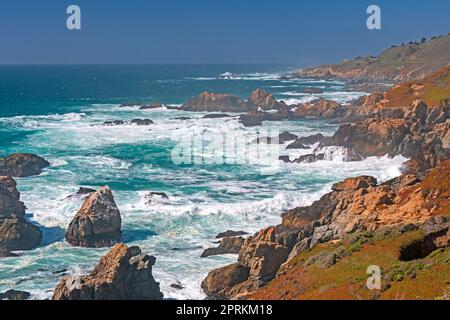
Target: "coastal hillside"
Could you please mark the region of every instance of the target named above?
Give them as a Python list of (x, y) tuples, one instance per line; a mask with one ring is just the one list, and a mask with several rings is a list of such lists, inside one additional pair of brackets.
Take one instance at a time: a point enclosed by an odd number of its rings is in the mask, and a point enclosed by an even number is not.
[(428, 74), (436, 71), (446, 65), (450, 62), (450, 34), (445, 36), (433, 37), (432, 39), (418, 42), (414, 42), (393, 46), (377, 56), (372, 56), (358, 57), (352, 60), (342, 62), (335, 64), (330, 64), (297, 70), (294, 75), (298, 77), (325, 78), (333, 78), (345, 80), (350, 80), (353, 82), (400, 82), (423, 78)]

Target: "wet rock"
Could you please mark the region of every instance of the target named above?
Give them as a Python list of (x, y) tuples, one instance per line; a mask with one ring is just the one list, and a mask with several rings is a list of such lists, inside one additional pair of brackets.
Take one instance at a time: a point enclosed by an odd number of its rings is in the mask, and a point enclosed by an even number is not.
[(313, 145), (321, 141), (325, 138), (321, 133), (313, 135), (310, 136), (297, 138), (296, 141), (295, 141), (287, 146), (287, 149), (306, 149), (308, 148), (304, 146), (307, 145)]
[(235, 237), (245, 235), (249, 234), (248, 233), (243, 231), (238, 231), (228, 230), (222, 233), (219, 233), (216, 237), (216, 239), (218, 239), (230, 237)]
[(230, 254), (238, 254), (240, 250), (244, 243), (244, 238), (240, 237), (226, 237), (221, 240), (219, 246), (215, 248), (211, 248), (205, 249), (201, 255), (202, 258), (204, 258), (215, 255)]
[(152, 124), (154, 124), (154, 122), (152, 120), (148, 119), (133, 119), (131, 122), (132, 125), (143, 126), (148, 126)]
[(121, 120), (115, 120), (111, 121), (107, 121), (102, 124), (105, 126), (116, 126), (125, 125), (125, 121)]
[(66, 239), (72, 246), (95, 247), (105, 247), (110, 246), (119, 241), (121, 237), (121, 217), (120, 212), (115, 203), (111, 190), (107, 187), (102, 187), (85, 199), (84, 203), (69, 225), (66, 234)]
[(179, 284), (178, 284), (171, 284), (170, 287), (175, 289), (177, 290), (181, 290), (185, 288), (181, 285)]
[(4, 158), (0, 158), (0, 176), (25, 177), (27, 177), (41, 174), (43, 169), (49, 166), (51, 164), (41, 157), (33, 154), (23, 154), (17, 153), (8, 156)]
[(142, 110), (148, 110), (162, 108), (164, 107), (164, 105), (160, 103), (152, 103), (152, 104), (140, 106), (139, 109)]
[(30, 295), (30, 293), (25, 291), (11, 290), (9, 290), (3, 293), (0, 293), (0, 300), (25, 300), (29, 299)]
[(164, 297), (160, 290), (159, 283), (154, 280), (152, 273), (152, 267), (157, 260), (152, 256), (141, 254), (141, 250), (137, 247), (128, 247), (124, 244), (120, 243), (115, 245), (106, 255), (102, 257), (99, 263), (89, 275), (81, 276), (68, 276), (61, 279), (54, 292), (53, 300), (160, 300)]
[(203, 115), (203, 119), (211, 119), (224, 118), (233, 117), (232, 115), (221, 113), (214, 113), (212, 114), (208, 114), (204, 116)]

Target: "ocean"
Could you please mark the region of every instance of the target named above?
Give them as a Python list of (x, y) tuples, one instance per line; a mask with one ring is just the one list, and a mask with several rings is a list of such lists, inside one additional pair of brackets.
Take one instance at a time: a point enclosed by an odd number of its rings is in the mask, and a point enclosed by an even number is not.
[[(167, 299), (202, 299), (201, 281), (210, 270), (234, 262), (237, 255), (228, 255), (199, 258), (204, 248), (215, 246), (216, 234), (230, 229), (252, 233), (281, 221), (280, 214), (287, 209), (309, 204), (331, 190), (331, 184), (348, 177), (364, 174), (372, 175), (383, 181), (399, 175), (403, 157), (370, 158), (357, 162), (343, 162), (339, 152), (332, 153), (326, 160), (310, 164), (284, 164), (273, 158), (259, 163), (231, 163), (175, 164), (171, 156), (172, 152), (189, 134), (256, 136), (261, 128), (282, 132), (287, 131), (302, 136), (320, 133), (332, 136), (338, 125), (314, 119), (265, 123), (257, 128), (245, 128), (234, 118), (202, 119), (205, 114), (166, 109), (140, 110), (136, 107), (118, 107), (123, 103), (142, 103), (159, 102), (172, 105), (180, 105), (189, 98), (205, 91), (236, 94), (246, 99), (254, 89), (261, 88), (273, 93), (275, 97), (289, 103), (303, 102), (322, 97), (345, 103), (363, 94), (344, 91), (344, 84), (336, 81), (289, 79), (282, 76), (292, 70), (289, 66), (271, 65), (105, 65), (97, 66), (0, 66), (0, 156), (18, 152), (34, 153), (49, 160), (52, 165), (39, 176), (17, 179), (21, 198), (27, 208), (27, 218), (39, 225), (44, 235), (43, 244), (37, 249), (20, 253), (19, 257), (0, 259), (0, 292), (12, 289), (30, 291), (33, 300), (51, 298), (53, 290), (62, 275), (89, 273), (107, 249), (73, 248), (64, 241), (65, 229), (83, 202), (80, 198), (70, 197), (80, 186), (96, 188), (107, 184), (112, 190), (123, 219), (123, 241), (128, 245), (139, 245), (143, 251), (158, 258), (153, 273)], [(119, 120), (129, 121), (136, 118), (146, 118), (155, 121), (152, 126), (103, 126), (104, 121)], [(270, 174), (262, 174), (262, 168), (272, 166), (275, 160), (279, 168)], [(165, 192), (170, 198), (154, 197), (149, 200), (149, 192)], [(304, 94), (305, 87), (324, 90), (322, 94)], [(288, 154), (294, 157), (312, 150), (290, 150)], [(208, 150), (196, 150), (204, 157), (209, 157)], [(280, 146), (280, 153), (286, 153), (285, 145)], [(183, 286), (181, 290), (173, 288), (172, 284)], [(184, 121), (177, 117), (191, 117)]]

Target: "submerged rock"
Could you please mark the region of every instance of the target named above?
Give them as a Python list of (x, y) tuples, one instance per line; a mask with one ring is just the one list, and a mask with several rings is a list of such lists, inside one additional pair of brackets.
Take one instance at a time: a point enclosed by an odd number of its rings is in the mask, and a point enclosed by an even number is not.
[(8, 156), (4, 158), (0, 158), (0, 176), (25, 177), (27, 177), (41, 174), (43, 169), (49, 166), (51, 164), (41, 157), (33, 154), (23, 154), (17, 153)]
[(87, 198), (69, 225), (66, 234), (66, 239), (72, 246), (95, 247), (105, 247), (110, 246), (119, 241), (121, 237), (121, 217), (120, 212), (115, 203), (111, 190), (107, 187), (102, 187)]
[(159, 283), (154, 280), (152, 273), (152, 266), (156, 263), (156, 258), (152, 256), (142, 254), (140, 248), (136, 247), (127, 247), (125, 244), (121, 243), (115, 245), (106, 255), (101, 258), (99, 263), (89, 275), (81, 276), (68, 276), (61, 279), (54, 292), (53, 296), (53, 300), (160, 300), (164, 297), (160, 290)]
[(17, 187), (16, 181), (10, 177), (2, 177), (0, 179), (0, 249), (4, 255), (12, 256), (11, 255), (10, 251), (23, 250), (30, 250), (36, 248), (40, 243), (42, 238), (42, 234), (38, 227), (25, 220), (25, 206), (20, 200), (20, 194), (17, 190), (16, 185)]

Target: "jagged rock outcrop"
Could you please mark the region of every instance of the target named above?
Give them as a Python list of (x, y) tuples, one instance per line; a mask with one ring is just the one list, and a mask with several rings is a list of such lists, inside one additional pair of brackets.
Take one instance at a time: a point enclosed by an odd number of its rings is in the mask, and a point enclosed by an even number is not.
[(295, 115), (299, 117), (318, 117), (326, 119), (333, 119), (337, 118), (342, 117), (347, 108), (334, 101), (329, 100), (325, 99), (319, 99), (307, 103), (298, 105), (294, 111)]
[(243, 282), (248, 278), (249, 274), (249, 270), (245, 267), (238, 263), (236, 263), (221, 268), (215, 269), (209, 272), (208, 276), (203, 280), (201, 286), (204, 291), (207, 295), (209, 300), (215, 299), (220, 300), (229, 298), (228, 290), (239, 284)]
[(122, 222), (120, 212), (115, 203), (113, 195), (109, 187), (102, 187), (85, 199), (84, 203), (69, 225), (66, 234), (66, 239), (72, 246), (95, 247), (106, 247), (120, 241), (121, 235), (121, 224)]
[(216, 236), (216, 239), (218, 239), (230, 237), (234, 237), (246, 235), (249, 233), (242, 231), (227, 230), (227, 231), (220, 233)]
[(274, 110), (276, 110), (287, 106), (284, 102), (278, 102), (272, 94), (262, 89), (259, 88), (252, 92), (252, 93), (247, 101), (247, 108), (250, 109)]
[(304, 149), (308, 148), (306, 146), (314, 145), (315, 144), (324, 140), (325, 137), (321, 134), (319, 134), (321, 133), (313, 135), (304, 137), (300, 137), (286, 147), (286, 149)]
[(20, 195), (16, 187), (17, 185), (15, 180), (10, 177), (0, 176), (0, 250), (4, 253), (1, 255), (8, 256), (14, 255), (9, 251), (24, 250), (30, 250), (36, 248), (40, 243), (42, 238), (42, 234), (38, 227), (25, 220), (25, 206), (20, 200)]
[[(347, 179), (334, 185), (331, 192), (309, 206), (290, 210), (282, 215), (282, 224), (262, 230), (254, 236), (246, 239), (237, 259), (242, 269), (235, 266), (233, 270), (248, 270), (249, 278), (235, 277), (242, 281), (226, 288), (220, 287), (221, 294), (227, 298), (238, 298), (246, 295), (265, 285), (275, 277), (280, 267), (291, 259), (321, 243), (342, 239), (348, 235), (358, 232), (372, 232), (387, 227), (395, 227), (426, 223), (430, 218), (448, 213), (448, 205), (450, 198), (450, 158), (423, 175), (406, 174), (379, 185), (374, 177), (365, 176)], [(436, 243), (448, 245), (448, 225), (439, 222), (428, 226), (428, 235), (433, 235)], [(215, 278), (219, 277), (220, 270), (215, 270)], [(329, 255), (319, 261), (329, 261)], [(208, 292), (214, 292), (210, 285)], [(231, 269), (224, 269), (229, 273)]]
[(120, 243), (115, 245), (106, 255), (102, 257), (99, 263), (89, 275), (81, 276), (67, 276), (61, 279), (54, 292), (53, 297), (54, 300), (160, 300), (164, 297), (160, 290), (159, 283), (154, 280), (152, 273), (152, 267), (156, 261), (155, 257), (142, 254), (140, 248), (136, 247), (128, 247), (124, 244)]
[(190, 99), (181, 106), (180, 109), (185, 111), (208, 112), (214, 111), (227, 112), (244, 112), (248, 110), (246, 103), (242, 98), (228, 94), (223, 94), (204, 92), (199, 95)]
[(230, 254), (235, 254), (239, 253), (240, 250), (244, 243), (244, 238), (242, 237), (224, 237), (226, 238), (222, 238), (220, 242), (218, 247), (210, 248), (205, 249), (201, 255), (202, 258), (204, 258), (215, 255)]
[(4, 158), (0, 158), (0, 176), (26, 177), (42, 174), (42, 170), (50, 165), (50, 163), (41, 157), (33, 154), (27, 154), (17, 153), (8, 156)]

